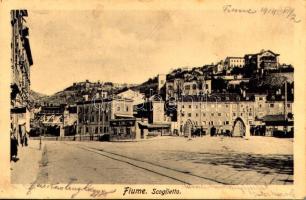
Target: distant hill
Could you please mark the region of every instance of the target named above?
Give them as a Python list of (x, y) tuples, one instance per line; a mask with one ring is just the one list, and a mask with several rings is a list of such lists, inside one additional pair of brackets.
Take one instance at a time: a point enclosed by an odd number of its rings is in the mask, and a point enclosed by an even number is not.
[(39, 104), (43, 105), (44, 104), (51, 104), (55, 105), (62, 104), (74, 104), (79, 101), (81, 101), (84, 99), (84, 95), (88, 95), (89, 100), (95, 97), (97, 93), (101, 95), (101, 92), (106, 92), (110, 95), (112, 95), (125, 90), (130, 87), (134, 86), (135, 85), (123, 84), (117, 84), (110, 82), (100, 83), (102, 82), (91, 82), (87, 80), (83, 82), (78, 82), (74, 83), (70, 86), (61, 91), (49, 96), (43, 96), (43, 97), (39, 99)]
[(41, 93), (31, 90), (30, 91), (30, 101), (38, 101), (45, 97), (47, 97), (47, 95)]

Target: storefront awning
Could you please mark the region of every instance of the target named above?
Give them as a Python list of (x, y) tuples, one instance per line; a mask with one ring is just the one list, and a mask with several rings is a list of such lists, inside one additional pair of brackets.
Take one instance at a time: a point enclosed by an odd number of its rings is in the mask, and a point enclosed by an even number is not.
[(135, 117), (131, 115), (121, 114), (115, 114), (115, 117), (118, 118), (133, 118)]
[(11, 113), (13, 114), (26, 113), (26, 109), (27, 111), (26, 107), (14, 107), (16, 108), (11, 108)]

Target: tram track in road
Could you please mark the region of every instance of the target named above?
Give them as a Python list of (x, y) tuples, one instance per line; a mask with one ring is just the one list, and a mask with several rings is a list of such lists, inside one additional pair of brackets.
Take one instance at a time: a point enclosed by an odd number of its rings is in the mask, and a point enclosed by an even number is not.
[(77, 144), (79, 145), (71, 144), (65, 142), (65, 144), (68, 144), (73, 146), (90, 152), (95, 153), (108, 158), (111, 159), (128, 164), (134, 167), (148, 171), (171, 179), (177, 181), (181, 184), (191, 185), (210, 184), (218, 185), (219, 184), (228, 184), (226, 183), (221, 182), (208, 178), (193, 174), (189, 172), (171, 168), (166, 166), (163, 166), (159, 164), (148, 161), (141, 160), (136, 158), (132, 158), (127, 156), (115, 153), (101, 149), (92, 147), (88, 147), (87, 145)]

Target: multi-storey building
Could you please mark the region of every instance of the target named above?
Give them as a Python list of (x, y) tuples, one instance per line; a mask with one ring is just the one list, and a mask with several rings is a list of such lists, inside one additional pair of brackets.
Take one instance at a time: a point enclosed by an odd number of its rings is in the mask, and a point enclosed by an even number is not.
[[(133, 114), (133, 100), (127, 99), (98, 99), (100, 100), (78, 102), (77, 105), (78, 120), (77, 123), (77, 134), (81, 135), (94, 134), (110, 134), (110, 121), (118, 119), (134, 119)], [(125, 129), (124, 132), (129, 132), (129, 130)]]
[(35, 121), (39, 123), (39, 126), (40, 130), (39, 130), (33, 128), (33, 130), (32, 134), (35, 135), (42, 134), (45, 136), (61, 136), (75, 135), (76, 129), (77, 114), (77, 110), (76, 106), (68, 106), (65, 104), (60, 104), (62, 105), (43, 106), (39, 109), (41, 110), (35, 114)]
[(186, 80), (179, 78), (175, 78), (177, 79), (170, 80), (166, 82), (166, 100), (171, 99), (169, 98), (177, 99), (185, 95), (197, 95), (210, 94), (212, 85), (211, 84), (211, 80), (201, 79), (185, 81)]
[(245, 60), (245, 64), (248, 68), (249, 67), (256, 69), (256, 70), (263, 69), (267, 70), (272, 69), (277, 69), (279, 66), (279, 54), (277, 54), (269, 50), (262, 50), (261, 52), (254, 54), (246, 54), (244, 58)]
[(11, 68), (12, 72), (11, 83), (11, 126), (12, 132), (17, 133), (18, 136), (30, 131), (30, 118), (29, 103), (30, 81), (30, 68), (33, 64), (32, 56), (30, 47), (29, 38), (29, 30), (26, 24), (25, 18), (28, 14), (27, 10), (12, 10), (11, 13), (12, 37), (11, 42)]
[[(284, 101), (271, 102), (266, 100), (266, 96), (258, 94), (243, 97), (235, 94), (218, 94), (220, 95), (202, 96), (185, 96), (177, 103), (177, 120), (179, 129), (179, 132), (189, 134), (191, 130), (200, 129), (205, 133), (209, 133), (211, 127), (215, 127), (219, 132), (232, 132), (233, 127), (237, 120), (243, 121), (244, 126), (247, 127), (255, 126), (261, 124), (264, 116), (278, 114), (292, 113), (293, 101), (287, 101), (286, 109), (283, 107), (285, 103)], [(243, 136), (242, 133), (233, 133), (234, 136)]]
[(230, 69), (234, 68), (235, 67), (243, 68), (245, 65), (245, 59), (242, 57), (227, 57), (224, 62), (224, 65), (227, 70)]

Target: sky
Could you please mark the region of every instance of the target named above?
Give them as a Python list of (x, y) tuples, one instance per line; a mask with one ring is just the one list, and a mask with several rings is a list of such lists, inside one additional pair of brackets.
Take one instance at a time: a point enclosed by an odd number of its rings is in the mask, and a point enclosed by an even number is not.
[(160, 73), (167, 73), (172, 69), (180, 67), (195, 67), (218, 62), (228, 56), (243, 56), (250, 53), (256, 53), (263, 49), (269, 49), (280, 54), (280, 62), (294, 64), (294, 50), (296, 43), (294, 39), (295, 24), (287, 20), (269, 16), (247, 16), (243, 14), (236, 15), (225, 13), (221, 10), (95, 10), (29, 10), (27, 21), (30, 31), (29, 36), (34, 64), (31, 69), (31, 87), (34, 91), (49, 95), (59, 91), (69, 86), (74, 82), (83, 81), (87, 79), (91, 81), (110, 81), (118, 83), (141, 83)]

